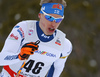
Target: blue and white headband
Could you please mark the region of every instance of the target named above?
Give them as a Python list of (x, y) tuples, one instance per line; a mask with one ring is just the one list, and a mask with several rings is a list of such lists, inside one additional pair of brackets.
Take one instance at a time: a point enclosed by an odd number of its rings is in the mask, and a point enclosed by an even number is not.
[[(64, 6), (62, 4), (56, 3), (44, 3), (41, 8), (42, 10), (48, 14), (57, 14), (63, 16), (64, 14)], [(42, 13), (43, 14), (41, 10), (40, 13)]]

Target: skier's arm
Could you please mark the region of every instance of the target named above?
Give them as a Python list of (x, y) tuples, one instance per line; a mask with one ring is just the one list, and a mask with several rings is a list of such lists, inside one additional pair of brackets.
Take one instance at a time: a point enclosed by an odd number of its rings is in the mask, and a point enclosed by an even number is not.
[(12, 61), (16, 62), (14, 60), (17, 60), (18, 58), (18, 54), (20, 51), (21, 44), (24, 38), (25, 31), (24, 33), (26, 26), (25, 28), (26, 23), (25, 22), (21, 22), (17, 24), (12, 30), (8, 36), (6, 40), (3, 48), (0, 54), (0, 65), (6, 65), (8, 64), (6, 63), (11, 64), (11, 62), (14, 62)]
[(64, 49), (62, 53), (60, 58), (56, 61), (55, 61), (51, 67), (47, 76), (48, 77), (59, 77), (63, 70), (65, 65), (65, 63), (72, 50), (72, 45), (69, 40), (66, 39), (65, 42)]

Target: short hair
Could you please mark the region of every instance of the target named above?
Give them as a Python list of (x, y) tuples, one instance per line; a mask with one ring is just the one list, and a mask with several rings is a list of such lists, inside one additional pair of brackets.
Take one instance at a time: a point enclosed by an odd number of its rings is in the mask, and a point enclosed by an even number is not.
[(66, 2), (63, 0), (41, 0), (40, 3), (41, 7), (43, 5), (41, 4), (48, 3), (59, 3), (63, 5), (65, 8), (67, 6)]

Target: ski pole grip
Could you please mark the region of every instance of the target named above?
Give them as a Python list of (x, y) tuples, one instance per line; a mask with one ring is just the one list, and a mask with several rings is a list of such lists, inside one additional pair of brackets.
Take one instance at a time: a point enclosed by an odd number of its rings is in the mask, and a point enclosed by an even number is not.
[(35, 43), (35, 45), (39, 44), (40, 42), (38, 39)]

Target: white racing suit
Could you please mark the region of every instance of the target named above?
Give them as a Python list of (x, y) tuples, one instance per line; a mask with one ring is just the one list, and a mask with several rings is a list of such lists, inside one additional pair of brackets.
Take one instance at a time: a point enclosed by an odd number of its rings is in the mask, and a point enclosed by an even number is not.
[[(2, 62), (3, 60), (5, 64), (0, 63), (2, 65), (4, 65), (1, 75), (1, 77), (15, 77), (23, 62), (24, 61), (19, 60), (18, 57), (18, 53), (19, 53), (22, 46), (23, 45), (28, 42), (37, 42), (35, 41), (40, 40), (39, 46), (39, 48), (37, 52), (36, 50), (32, 56), (31, 54), (27, 61), (19, 76), (20, 77), (45, 77), (47, 74), (47, 77), (59, 77), (61, 73), (62, 72), (66, 61), (68, 57), (72, 50), (72, 46), (71, 42), (67, 39), (65, 38), (65, 34), (59, 30), (57, 28), (56, 36), (51, 40), (47, 42), (45, 42), (41, 41), (38, 36), (38, 33), (36, 27), (37, 27), (36, 22), (38, 21), (30, 20), (26, 20), (28, 21), (23, 21), (17, 24), (13, 29), (7, 38), (5, 42), (5, 44), (1, 52), (1, 54), (0, 56), (4, 54)], [(43, 36), (40, 37), (48, 38), (49, 37)]]

